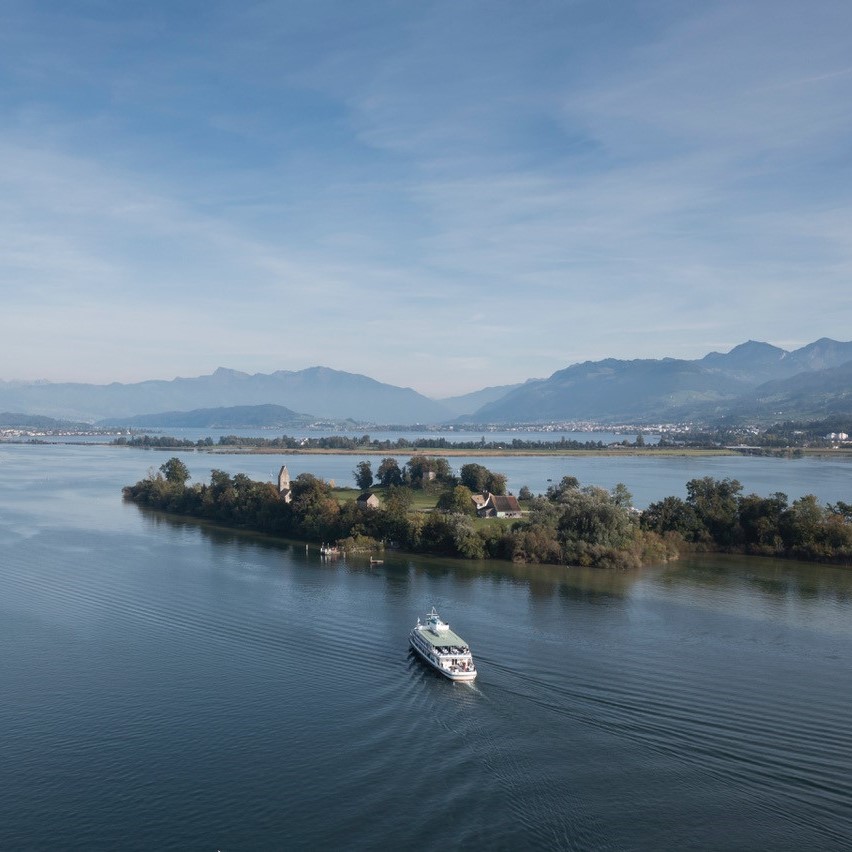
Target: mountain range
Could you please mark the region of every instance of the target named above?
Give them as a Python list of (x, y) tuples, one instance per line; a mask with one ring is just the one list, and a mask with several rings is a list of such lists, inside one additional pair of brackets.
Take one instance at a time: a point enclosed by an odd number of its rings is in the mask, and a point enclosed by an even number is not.
[(567, 367), (544, 379), (532, 379), (522, 384), (488, 388), (458, 397), (434, 401), (412, 390), (382, 383), (368, 377), (322, 367), (254, 375), (223, 368), (203, 377), (109, 384), (0, 382), (0, 410), (91, 422), (108, 420), (115, 425), (272, 426), (305, 425), (318, 419), (401, 425), (461, 422), (493, 424), (580, 421), (649, 423), (728, 418), (791, 419), (852, 412), (852, 343), (822, 339), (792, 351), (751, 340), (726, 353), (712, 352), (698, 360), (654, 359), (589, 361)]
[(308, 413), (313, 417), (387, 423), (438, 423), (455, 417), (453, 410), (412, 390), (381, 383), (368, 377), (321, 367), (297, 371), (278, 371), (271, 374), (249, 374), (221, 367), (208, 376), (145, 381), (140, 383), (99, 385), (72, 383), (38, 383), (0, 382), (0, 409), (79, 420), (122, 419), (152, 412), (189, 411), (193, 409), (273, 404)]
[(187, 411), (157, 412), (130, 417), (105, 419), (96, 423), (99, 428), (120, 427), (140, 428), (153, 427), (230, 429), (228, 428), (304, 428), (317, 420), (313, 416), (297, 413), (285, 407), (272, 404), (222, 407), (197, 409)]
[[(743, 416), (758, 415), (797, 416), (797, 406), (814, 407), (804, 396), (808, 388), (820, 387), (824, 407), (832, 407), (828, 400), (836, 400), (841, 409), (852, 410), (848, 399), (849, 383), (846, 373), (836, 370), (852, 361), (852, 342), (843, 343), (824, 338), (792, 352), (764, 343), (749, 340), (726, 353), (712, 352), (698, 360), (662, 359), (622, 360), (610, 359), (573, 365), (543, 380), (528, 382), (481, 408), (467, 419), (494, 423), (572, 420), (593, 420), (601, 422), (654, 422), (694, 419), (713, 420), (739, 411)], [(765, 396), (766, 402), (762, 406), (755, 403)], [(778, 402), (773, 413), (772, 398)]]

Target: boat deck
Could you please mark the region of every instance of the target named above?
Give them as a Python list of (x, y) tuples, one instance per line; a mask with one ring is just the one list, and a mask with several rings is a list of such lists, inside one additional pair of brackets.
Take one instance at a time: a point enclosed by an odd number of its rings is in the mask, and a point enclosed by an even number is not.
[(437, 635), (426, 627), (424, 627), (418, 631), (421, 636), (435, 648), (446, 648), (450, 647), (461, 648), (469, 648), (468, 643), (450, 629)]

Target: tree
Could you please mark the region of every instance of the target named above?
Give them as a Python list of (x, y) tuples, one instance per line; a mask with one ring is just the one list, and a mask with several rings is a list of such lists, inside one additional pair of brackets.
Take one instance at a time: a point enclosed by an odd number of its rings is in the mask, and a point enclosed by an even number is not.
[(408, 473), (408, 481), (413, 487), (424, 488), (428, 487), (430, 483), (445, 484), (453, 478), (447, 458), (430, 456), (414, 456), (408, 462), (406, 466)]
[(413, 493), (409, 487), (392, 485), (385, 494), (381, 514), (381, 521), (383, 529), (380, 537), (386, 538), (402, 546), (416, 547), (418, 540), (419, 521), (416, 514), (408, 514), (413, 501)]
[(170, 484), (183, 487), (190, 476), (190, 472), (184, 463), (178, 457), (172, 457), (159, 468), (165, 478)]
[(613, 503), (618, 506), (624, 508), (630, 508), (632, 505), (633, 496), (623, 483), (617, 483), (610, 493)]
[(475, 507), (472, 498), (472, 493), (470, 489), (464, 485), (458, 485), (453, 490), (445, 492), (438, 500), (436, 508), (441, 511), (454, 514), (475, 515)]
[(518, 500), (531, 500), (533, 495), (531, 491), (527, 485), (522, 485), (518, 493)]
[(791, 507), (782, 513), (779, 524), (785, 545), (789, 548), (803, 551), (810, 555), (819, 555), (820, 546), (824, 537), (824, 520), (827, 513), (819, 503), (815, 495), (806, 495), (793, 502)]
[(505, 475), (489, 471), (489, 476), (487, 484), (487, 490), (493, 494), (498, 495), (505, 495), (507, 479)]
[(831, 513), (842, 518), (847, 522), (852, 522), (852, 504), (841, 501), (836, 502), (838, 503), (827, 505), (827, 510)]
[(340, 507), (329, 484), (311, 474), (301, 472), (292, 483), (292, 499), (291, 508), (296, 524), (296, 531), (310, 539), (320, 541), (334, 540), (337, 536)]
[(626, 509), (616, 503), (605, 489), (590, 486), (583, 489), (570, 491), (563, 499), (561, 516), (559, 520), (559, 530), (564, 543), (579, 542), (587, 544), (618, 548), (626, 546), (631, 530), (630, 518)]
[(445, 515), (434, 513), (427, 516), (420, 531), (421, 547), (431, 552), (467, 558), (482, 558), (485, 554), (483, 540), (476, 532), (469, 518), (459, 515)]
[(650, 504), (641, 515), (641, 529), (652, 531), (662, 535), (669, 532), (679, 533), (686, 541), (695, 541), (699, 536), (699, 532), (702, 528), (701, 523), (693, 507), (677, 496), (669, 496), (660, 501)]
[(504, 555), (516, 562), (533, 563), (562, 563), (562, 548), (556, 534), (556, 530), (550, 527), (531, 524), (520, 524), (500, 542), (507, 551)]
[(405, 517), (413, 502), (413, 494), (410, 488), (402, 486), (391, 486), (385, 496), (383, 507), (385, 513), (394, 516), (398, 518)]
[(718, 481), (710, 476), (691, 480), (687, 484), (687, 502), (695, 511), (699, 519), (712, 541), (721, 546), (731, 546), (740, 539), (742, 532), (738, 522), (738, 496), (742, 490), (742, 485), (738, 480), (727, 478)]
[(382, 460), (377, 471), (377, 477), (380, 485), (384, 487), (399, 486), (403, 485), (403, 475), (398, 463), (395, 458), (387, 457)]
[(205, 488), (202, 499), (205, 516), (227, 521), (231, 520), (232, 511), (236, 500), (236, 491), (234, 487), (234, 481), (228, 473), (214, 468), (211, 472), (210, 485)]
[(502, 474), (493, 472), (487, 468), (477, 463), (470, 463), (462, 466), (459, 477), (461, 484), (469, 488), (471, 492), (478, 493), (490, 492), (496, 495), (503, 495), (506, 491), (506, 477)]
[(739, 498), (739, 522), (742, 529), (745, 543), (749, 548), (761, 552), (776, 552), (784, 548), (780, 535), (781, 518), (788, 506), (787, 494), (777, 492), (766, 499), (754, 494)]
[(459, 473), (460, 484), (466, 487), (472, 492), (479, 493), (486, 491), (490, 472), (482, 465), (475, 463), (470, 463), (462, 466)]
[(363, 491), (369, 489), (373, 484), (374, 479), (370, 461), (361, 461), (357, 466), (353, 473), (357, 487)]
[(575, 490), (579, 488), (579, 481), (575, 476), (566, 475), (561, 480), (558, 486), (549, 486), (546, 493), (548, 498), (554, 501), (559, 501), (568, 492)]

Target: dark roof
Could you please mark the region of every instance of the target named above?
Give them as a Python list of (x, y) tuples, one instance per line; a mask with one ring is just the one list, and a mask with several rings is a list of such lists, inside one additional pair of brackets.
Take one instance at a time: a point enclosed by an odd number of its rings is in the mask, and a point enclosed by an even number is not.
[(373, 496), (377, 501), (378, 499), (375, 494), (368, 492), (360, 494), (356, 501), (359, 503), (366, 503)]

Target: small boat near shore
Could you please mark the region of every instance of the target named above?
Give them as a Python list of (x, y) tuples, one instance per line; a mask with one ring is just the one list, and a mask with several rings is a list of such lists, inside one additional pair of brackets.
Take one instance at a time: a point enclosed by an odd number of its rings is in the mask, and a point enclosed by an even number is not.
[(419, 619), (409, 635), (409, 641), (412, 648), (422, 660), (452, 681), (470, 682), (476, 678), (477, 672), (469, 646), (460, 636), (452, 631), (447, 623), (443, 621), (433, 607), (423, 624)]

